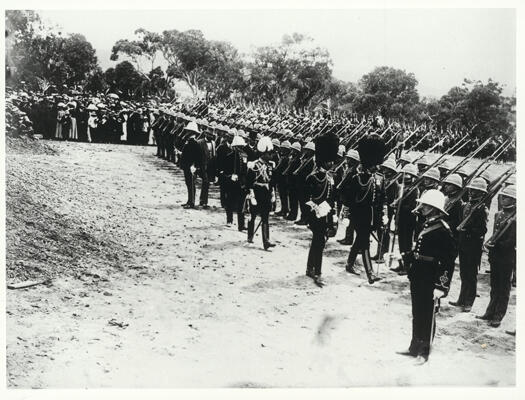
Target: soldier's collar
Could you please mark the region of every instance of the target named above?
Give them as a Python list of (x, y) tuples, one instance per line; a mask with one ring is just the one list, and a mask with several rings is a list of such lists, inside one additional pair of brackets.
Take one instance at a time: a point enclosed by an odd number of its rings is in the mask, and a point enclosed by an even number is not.
[(427, 224), (433, 224), (442, 220), (443, 216), (442, 215), (438, 215), (431, 218), (427, 219)]

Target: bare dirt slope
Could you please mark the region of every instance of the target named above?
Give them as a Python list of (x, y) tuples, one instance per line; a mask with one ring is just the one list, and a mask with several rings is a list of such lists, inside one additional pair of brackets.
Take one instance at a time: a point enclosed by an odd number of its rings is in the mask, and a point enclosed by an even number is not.
[(381, 269), (384, 280), (370, 287), (363, 277), (350, 276), (343, 270), (348, 250), (331, 239), (326, 249), (323, 269), (328, 285), (321, 290), (304, 276), (310, 232), (277, 219), (271, 221), (271, 237), (279, 245), (270, 252), (263, 251), (259, 232), (254, 244), (247, 244), (245, 235), (225, 226), (225, 216), (219, 206), (217, 190), (212, 191), (211, 210), (183, 210), (180, 205), (187, 200), (182, 174), (175, 166), (154, 157), (154, 148), (74, 143), (49, 143), (50, 151), (29, 151), (24, 147), (7, 147), (7, 282), (46, 277), (52, 278), (51, 284), (7, 291), (7, 369), (9, 386), (25, 388), (64, 387), (336, 387), (379, 385), (513, 385), (515, 381), (515, 340), (504, 331), (515, 327), (515, 292), (507, 316), (500, 328), (494, 329), (473, 318), (488, 304), (488, 274), (480, 274), (480, 295), (471, 314), (463, 314), (446, 304), (457, 296), (460, 278), (456, 275), (453, 289), (438, 316), (438, 330), (430, 363), (420, 368), (394, 351), (407, 349), (410, 338), (410, 300), (407, 279)]

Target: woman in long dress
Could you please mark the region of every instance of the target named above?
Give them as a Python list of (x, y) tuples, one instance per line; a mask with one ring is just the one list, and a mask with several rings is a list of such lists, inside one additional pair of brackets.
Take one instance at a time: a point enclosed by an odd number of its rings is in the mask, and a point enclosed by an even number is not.
[(68, 104), (70, 116), (70, 122), (71, 120), (69, 131), (69, 140), (73, 140), (78, 141), (79, 138), (77, 126), (77, 116), (78, 114), (76, 106), (76, 102), (71, 102)]
[(65, 104), (63, 103), (58, 103), (57, 108), (58, 106), (57, 118), (56, 120), (55, 139), (61, 140), (68, 136), (66, 132), (64, 132), (64, 126), (68, 117), (68, 114), (65, 109)]

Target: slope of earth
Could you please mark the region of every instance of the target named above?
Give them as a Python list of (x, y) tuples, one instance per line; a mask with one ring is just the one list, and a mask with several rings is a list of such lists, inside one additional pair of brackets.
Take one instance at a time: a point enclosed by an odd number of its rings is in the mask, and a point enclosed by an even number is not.
[[(259, 232), (253, 244), (247, 244), (245, 234), (226, 226), (216, 187), (211, 188), (211, 210), (183, 210), (180, 205), (187, 200), (182, 172), (173, 165), (156, 158), (152, 147), (140, 147), (50, 142), (51, 153), (8, 150), (7, 158), (8, 282), (44, 276), (52, 279), (50, 284), (7, 291), (7, 378), (9, 387), (30, 388), (141, 387), (341, 387), (397, 385), (515, 385), (515, 339), (504, 332), (515, 327), (515, 294), (513, 290), (509, 311), (501, 327), (496, 330), (473, 318), (488, 304), (488, 277), (481, 268), (478, 298), (471, 314), (460, 313), (445, 300), (438, 316), (438, 328), (430, 362), (420, 368), (394, 352), (407, 348), (410, 338), (410, 300), (407, 279), (381, 269), (383, 280), (370, 287), (363, 276), (350, 276), (343, 270), (348, 250), (331, 239), (326, 247), (323, 271), (328, 286), (320, 289), (304, 276), (310, 234), (305, 228), (271, 217), (271, 236), (278, 246), (269, 252), (263, 251)], [(448, 299), (455, 299), (460, 285), (457, 276)]]

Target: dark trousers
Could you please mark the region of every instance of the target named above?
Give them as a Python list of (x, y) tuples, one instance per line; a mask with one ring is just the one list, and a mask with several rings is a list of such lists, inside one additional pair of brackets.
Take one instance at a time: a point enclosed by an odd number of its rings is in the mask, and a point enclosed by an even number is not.
[(250, 204), (250, 218), (248, 222), (248, 240), (251, 241), (255, 233), (255, 223), (257, 215), (259, 215), (261, 219), (261, 228), (263, 245), (269, 242), (270, 237), (269, 226), (269, 215), (271, 208), (271, 195), (268, 189), (261, 187), (255, 187), (254, 189), (257, 205)]
[(289, 215), (291, 216), (290, 218), (296, 219), (298, 214), (299, 205), (299, 201), (297, 192), (295, 189), (295, 187), (291, 187), (289, 193), (289, 198), (290, 210)]
[(206, 172), (206, 167), (203, 167), (203, 169), (201, 172), (201, 179), (202, 179), (200, 195), (200, 205), (206, 205), (208, 204), (209, 184), (210, 186), (207, 170)]
[(478, 238), (466, 238), (460, 236), (459, 249), (459, 263), (461, 283), (460, 293), (458, 300), (458, 304), (464, 306), (471, 307), (475, 301), (477, 290), (477, 276), (481, 260), (483, 240)]
[(195, 205), (195, 197), (196, 193), (195, 180), (195, 175), (191, 173), (190, 168), (184, 168), (184, 176), (185, 182), (187, 189), (188, 195), (188, 199), (187, 203), (191, 205)]
[[(513, 254), (513, 248), (504, 254), (498, 254), (493, 252), (489, 253), (490, 273), (490, 284), (491, 288), (490, 293), (490, 301), (485, 314), (490, 320), (501, 321), (506, 313), (510, 297), (512, 276), (513, 269), (516, 264), (515, 253)], [(509, 257), (509, 253), (513, 255)]]
[(168, 161), (175, 162), (175, 154), (173, 140), (173, 135), (169, 135), (166, 141), (166, 154)]
[(288, 189), (286, 184), (284, 182), (280, 182), (277, 186), (278, 186), (279, 195), (281, 206), (281, 210), (280, 210), (283, 214), (287, 214), (290, 210), (289, 203)]
[(227, 190), (226, 186), (227, 186), (226, 178), (224, 176), (220, 175), (219, 174), (218, 182), (219, 180), (219, 185), (220, 201), (221, 207), (226, 208), (226, 199), (227, 193), (226, 195)]
[(318, 219), (314, 217), (312, 222), (309, 225), (312, 232), (312, 238), (308, 255), (307, 264), (307, 270), (305, 274), (317, 276), (321, 275), (322, 261), (323, 252), (325, 247), (326, 241), (327, 221), (326, 217)]
[(225, 207), (227, 219), (227, 223), (233, 223), (233, 214), (237, 212), (237, 222), (239, 231), (245, 229), (244, 211), (243, 213), (244, 199), (245, 197), (241, 188), (240, 184), (237, 182), (232, 182), (229, 178), (225, 177), (223, 183), (225, 195)]
[(415, 278), (410, 281), (410, 287), (412, 307), (412, 336), (409, 351), (416, 355), (424, 355), (428, 356), (430, 350), (431, 332), (435, 333), (435, 319), (433, 327), (431, 326), (434, 312), (434, 304), (433, 295), (434, 285), (431, 279), (427, 279)]

